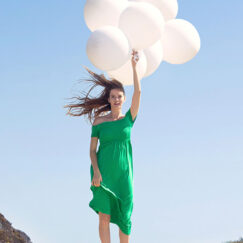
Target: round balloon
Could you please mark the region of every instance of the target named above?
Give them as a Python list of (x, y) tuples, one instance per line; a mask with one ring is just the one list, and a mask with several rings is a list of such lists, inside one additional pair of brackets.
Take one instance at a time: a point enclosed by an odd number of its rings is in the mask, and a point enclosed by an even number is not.
[(84, 17), (86, 24), (91, 31), (93, 31), (106, 25), (111, 25), (117, 27), (118, 27), (118, 23), (121, 12), (126, 8), (127, 4), (128, 4), (126, 0), (87, 0), (85, 5), (84, 8)]
[(143, 50), (146, 57), (147, 63), (147, 67), (146, 71), (144, 75), (144, 77), (146, 77), (150, 75), (156, 71), (156, 70), (159, 66), (162, 61), (163, 57), (163, 49), (161, 41), (161, 39), (154, 44), (148, 48), (147, 48)]
[(88, 58), (94, 66), (104, 71), (112, 70), (118, 68), (124, 64), (129, 58), (131, 49), (128, 40), (124, 34), (119, 28), (111, 26), (106, 26), (92, 32), (87, 42), (86, 50)]
[(182, 64), (192, 59), (198, 52), (200, 48), (200, 37), (198, 32), (194, 26), (189, 22), (183, 19), (175, 19), (167, 22), (165, 26), (165, 31), (163, 36), (161, 40), (162, 42), (164, 52), (164, 56), (163, 60), (169, 63), (174, 64)]
[[(131, 62), (131, 60), (128, 60), (123, 66), (116, 70), (114, 70), (107, 72), (110, 78), (113, 78), (123, 83), (123, 85), (133, 85), (133, 70)], [(139, 80), (141, 80), (144, 75), (146, 71), (147, 63), (145, 55), (142, 50), (138, 52), (139, 58), (139, 60), (136, 66), (136, 69)]]
[(178, 4), (177, 0), (131, 0), (129, 1), (143, 2), (147, 2), (152, 4), (158, 8), (161, 12), (166, 22), (167, 21), (171, 19), (173, 19), (177, 16), (178, 10)]
[(143, 2), (131, 2), (128, 6), (121, 14), (119, 22), (119, 28), (124, 32), (128, 39), (130, 43), (132, 48), (136, 50), (144, 49), (148, 47), (153, 44), (161, 38), (164, 30), (164, 19), (161, 13), (158, 8), (149, 3)]

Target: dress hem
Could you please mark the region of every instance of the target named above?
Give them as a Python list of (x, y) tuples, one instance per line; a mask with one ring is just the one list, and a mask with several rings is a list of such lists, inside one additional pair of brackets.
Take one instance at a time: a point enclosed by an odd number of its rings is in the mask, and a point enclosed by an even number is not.
[[(109, 212), (98, 207), (92, 204), (92, 200), (89, 204), (90, 209), (91, 207), (98, 215), (98, 212), (102, 212), (102, 213), (110, 215), (110, 222), (116, 224), (124, 234), (129, 235), (130, 235), (131, 230), (131, 226), (125, 227), (128, 228), (128, 231), (125, 231), (123, 226), (112, 217), (111, 212)], [(120, 200), (120, 198), (113, 192), (108, 188), (102, 184), (102, 182), (101, 181), (100, 187), (114, 199), (118, 208), (119, 208), (119, 205), (118, 200)], [(90, 188), (93, 192), (93, 187), (95, 186), (91, 186)], [(119, 213), (120, 215), (120, 212)]]

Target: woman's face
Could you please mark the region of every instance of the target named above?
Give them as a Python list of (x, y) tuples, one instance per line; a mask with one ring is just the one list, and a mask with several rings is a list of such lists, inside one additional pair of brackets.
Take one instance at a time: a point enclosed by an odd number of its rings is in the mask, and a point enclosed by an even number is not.
[(123, 103), (124, 103), (126, 98), (125, 98), (124, 94), (121, 90), (117, 89), (112, 89), (110, 92), (110, 97), (109, 95), (108, 102), (110, 103), (111, 107), (120, 108), (121, 108)]

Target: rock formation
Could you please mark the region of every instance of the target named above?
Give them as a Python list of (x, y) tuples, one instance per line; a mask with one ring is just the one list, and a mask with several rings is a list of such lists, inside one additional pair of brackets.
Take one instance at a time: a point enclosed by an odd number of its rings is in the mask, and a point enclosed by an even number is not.
[(30, 239), (23, 231), (13, 228), (11, 223), (0, 213), (0, 243), (32, 243)]

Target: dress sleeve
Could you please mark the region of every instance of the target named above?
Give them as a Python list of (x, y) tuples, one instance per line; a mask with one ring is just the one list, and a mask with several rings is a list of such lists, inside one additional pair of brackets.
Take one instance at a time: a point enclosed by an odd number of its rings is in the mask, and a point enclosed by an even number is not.
[(132, 115), (131, 114), (130, 107), (126, 114), (126, 117), (127, 115), (129, 122), (130, 120), (131, 125), (133, 126), (134, 123), (137, 117), (137, 115), (134, 119), (133, 121), (132, 119)]
[(95, 125), (96, 126), (92, 125), (91, 133), (91, 137), (99, 137), (99, 132), (98, 127), (99, 126)]

